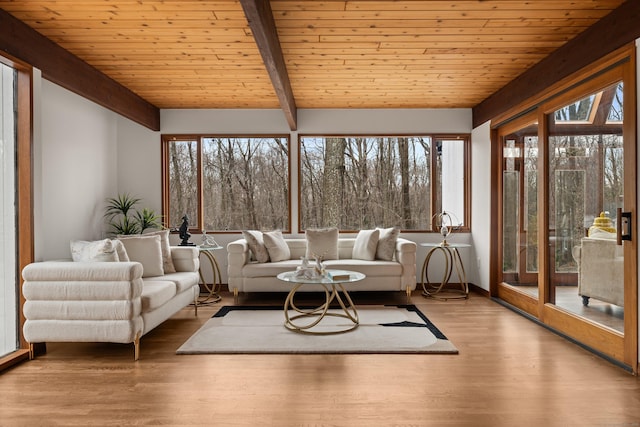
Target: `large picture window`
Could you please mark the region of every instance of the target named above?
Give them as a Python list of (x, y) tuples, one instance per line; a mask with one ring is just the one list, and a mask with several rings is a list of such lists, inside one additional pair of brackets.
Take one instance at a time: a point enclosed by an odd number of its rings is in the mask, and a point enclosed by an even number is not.
[(335, 226), (344, 231), (350, 231), (379, 226), (384, 227), (397, 226), (404, 230), (436, 231), (438, 225), (432, 222), (434, 214), (444, 211), (452, 213), (460, 230), (468, 231), (470, 222), (469, 201), (469, 135), (365, 136), (349, 135), (337, 136), (305, 135), (299, 137), (300, 173), (300, 229)]
[(236, 231), (246, 229), (277, 229), (288, 231), (290, 227), (289, 184), (289, 139), (285, 136), (222, 136), (188, 135), (184, 136), (164, 135), (162, 139), (164, 174), (164, 203), (163, 210), (166, 225), (171, 228), (179, 227), (185, 214), (189, 217), (190, 229), (212, 231)]

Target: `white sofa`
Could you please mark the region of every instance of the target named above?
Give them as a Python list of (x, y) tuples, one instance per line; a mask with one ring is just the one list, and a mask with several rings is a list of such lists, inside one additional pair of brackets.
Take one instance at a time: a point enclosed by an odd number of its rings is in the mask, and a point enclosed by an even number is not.
[(606, 233), (614, 235), (608, 238), (596, 237), (585, 237), (581, 239), (581, 245), (574, 249), (574, 257), (578, 263), (578, 293), (582, 297), (584, 306), (588, 305), (590, 297), (598, 300), (624, 307), (623, 254), (623, 247), (616, 244), (615, 233)]
[(33, 357), (33, 347), (34, 343), (57, 342), (99, 342), (134, 343), (134, 358), (138, 361), (140, 338), (184, 307), (194, 302), (197, 316), (197, 300), (199, 293), (199, 253), (197, 248), (172, 246), (170, 252), (176, 272), (154, 277), (143, 277), (143, 266), (138, 262), (95, 262), (49, 261), (29, 264), (23, 270), (23, 294), (26, 300), (23, 309), (26, 320), (23, 329), (25, 340), (30, 343), (30, 356)]
[[(405, 291), (409, 296), (416, 287), (416, 243), (403, 238), (397, 238), (394, 257), (393, 261), (352, 259), (352, 252), (356, 238), (339, 237), (338, 242), (338, 259), (323, 261), (327, 269), (338, 269), (356, 271), (365, 274), (366, 278), (362, 281), (344, 285), (348, 291)], [(227, 247), (228, 255), (228, 288), (237, 296), (239, 292), (287, 292), (291, 291), (291, 285), (278, 279), (276, 274), (294, 270), (301, 264), (301, 257), (305, 256), (307, 240), (303, 238), (285, 238), (290, 251), (290, 259), (282, 261), (260, 263), (252, 260), (248, 242), (244, 239), (240, 239), (230, 242)], [(314, 290), (302, 288), (301, 290)]]

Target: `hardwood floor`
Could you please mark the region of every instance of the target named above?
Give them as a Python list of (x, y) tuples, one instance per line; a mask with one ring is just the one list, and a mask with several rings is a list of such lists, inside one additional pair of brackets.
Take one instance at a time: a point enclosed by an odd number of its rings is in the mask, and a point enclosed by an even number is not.
[[(640, 383), (638, 378), (486, 298), (473, 293), (468, 301), (435, 301), (425, 299), (416, 291), (411, 299), (459, 349), (460, 355), (175, 355), (176, 349), (223, 304), (233, 304), (233, 298), (225, 292), (222, 303), (199, 309), (199, 317), (193, 317), (193, 308), (186, 308), (142, 338), (140, 361), (133, 362), (133, 346), (103, 343), (50, 343), (47, 354), (0, 374), (0, 426), (117, 425), (324, 426), (640, 426)], [(354, 294), (355, 304), (390, 302), (405, 303), (405, 295), (383, 296)], [(253, 304), (267, 300), (282, 303), (284, 295), (251, 295), (241, 298), (240, 303)]]

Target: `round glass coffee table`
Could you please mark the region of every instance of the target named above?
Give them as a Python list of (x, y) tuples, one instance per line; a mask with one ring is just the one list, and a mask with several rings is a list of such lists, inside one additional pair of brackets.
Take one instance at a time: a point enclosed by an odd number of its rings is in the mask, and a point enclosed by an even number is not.
[[(293, 287), (287, 296), (284, 306), (285, 326), (289, 330), (300, 333), (322, 335), (337, 334), (352, 331), (358, 327), (359, 321), (357, 310), (351, 298), (343, 285), (363, 280), (366, 276), (362, 273), (344, 270), (327, 270), (328, 277), (310, 278), (296, 277), (296, 271), (285, 272), (278, 274), (277, 278), (282, 281), (292, 283)], [(318, 307), (308, 308), (301, 308), (294, 303), (296, 293), (302, 286), (307, 287), (314, 286), (319, 291), (325, 290), (325, 302)], [(312, 329), (328, 316), (342, 318), (350, 321), (345, 325), (338, 325), (329, 329)], [(342, 310), (329, 311), (331, 304), (335, 299)]]

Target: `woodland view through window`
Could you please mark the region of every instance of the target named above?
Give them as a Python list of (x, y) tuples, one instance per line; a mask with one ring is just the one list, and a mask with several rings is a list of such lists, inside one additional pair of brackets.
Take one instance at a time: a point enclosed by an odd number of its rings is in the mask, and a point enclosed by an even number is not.
[[(300, 185), (298, 194), (300, 218), (299, 229), (334, 226), (346, 232), (364, 228), (397, 226), (404, 230), (434, 230), (437, 225), (430, 222), (434, 214), (444, 209), (454, 215), (461, 229), (468, 230), (469, 220), (468, 135), (451, 135), (443, 136), (424, 135), (420, 136), (300, 136), (299, 167)], [(287, 232), (291, 230), (290, 208), (291, 192), (289, 176), (290, 159), (289, 141), (286, 136), (239, 136), (163, 135), (164, 193), (164, 213), (167, 226), (177, 229), (186, 213), (191, 230), (236, 231), (247, 229), (282, 230)]]
[(190, 228), (200, 230), (230, 231), (248, 229), (272, 229), (289, 230), (290, 219), (289, 196), (289, 140), (286, 136), (246, 137), (191, 136), (163, 136), (164, 198), (164, 208), (165, 220), (170, 228), (179, 227), (185, 214), (189, 217)]
[(468, 200), (469, 195), (468, 160), (468, 135), (433, 136), (429, 135), (413, 136), (300, 136), (300, 193), (301, 229), (334, 226), (342, 230), (357, 230), (367, 228), (397, 226), (404, 230), (433, 230), (436, 225), (431, 222), (433, 215), (444, 210), (453, 214), (457, 220), (456, 224), (467, 230), (469, 225)]

